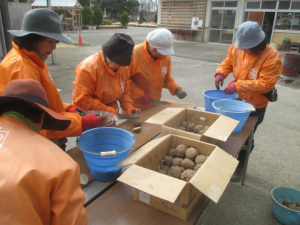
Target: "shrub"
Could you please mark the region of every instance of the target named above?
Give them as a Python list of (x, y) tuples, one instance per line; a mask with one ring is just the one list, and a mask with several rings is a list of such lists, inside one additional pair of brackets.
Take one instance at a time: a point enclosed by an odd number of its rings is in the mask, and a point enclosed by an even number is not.
[(127, 13), (128, 12), (123, 12), (123, 13), (120, 17), (120, 23), (124, 26), (126, 26), (129, 22), (129, 17)]

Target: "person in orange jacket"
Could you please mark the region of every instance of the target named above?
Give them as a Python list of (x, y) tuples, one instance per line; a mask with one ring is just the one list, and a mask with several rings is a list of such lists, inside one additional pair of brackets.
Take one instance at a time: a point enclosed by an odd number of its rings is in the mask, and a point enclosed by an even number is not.
[[(258, 121), (254, 129), (255, 132), (258, 125), (262, 123), (269, 100), (265, 95), (274, 89), (276, 83), (280, 76), (282, 64), (281, 58), (279, 52), (267, 44), (266, 37), (259, 24), (255, 22), (248, 21), (243, 23), (238, 27), (236, 35), (236, 43), (230, 47), (226, 58), (217, 69), (214, 75), (216, 88), (219, 89), (223, 84), (224, 79), (227, 78), (230, 73), (233, 73), (234, 80), (230, 82), (224, 90), (225, 93), (230, 94), (236, 93), (239, 95), (238, 100), (244, 100), (252, 104), (256, 108), (256, 112), (251, 112), (250, 116), (258, 117)], [(245, 165), (246, 153), (245, 151), (241, 151), (238, 157), (240, 162), (234, 174), (231, 179), (233, 181), (238, 181), (240, 178)], [(254, 147), (254, 142), (252, 142), (252, 150)]]
[(136, 113), (140, 113), (140, 109), (134, 107), (133, 101), (131, 97), (130, 89), (128, 81), (130, 74), (128, 65), (130, 64), (134, 43), (132, 39), (129, 35), (122, 33), (115, 33), (102, 47), (102, 51), (99, 52), (83, 60), (77, 67), (75, 71), (76, 78), (75, 78), (72, 96), (73, 98), (73, 104), (87, 111), (92, 110), (100, 110), (112, 113), (118, 116), (118, 101), (120, 104), (122, 110), (130, 114)]
[(133, 52), (132, 61), (130, 65), (130, 74), (131, 72), (130, 83), (131, 91), (135, 106), (140, 108), (142, 111), (152, 106), (152, 100), (160, 100), (162, 95), (162, 89), (164, 88), (168, 89), (171, 95), (175, 95), (182, 100), (188, 94), (176, 83), (171, 74), (171, 59), (170, 55), (174, 54), (173, 46), (174, 38), (172, 34), (169, 30), (162, 28), (153, 31), (148, 34), (146, 39), (143, 43), (136, 45)]
[(46, 130), (42, 129), (40, 133), (44, 136), (50, 139), (64, 150), (67, 137), (81, 136), (83, 130), (85, 130), (99, 126), (105, 122), (106, 117), (96, 117), (95, 114), (90, 114), (83, 117), (76, 113), (78, 109), (72, 106), (71, 104), (63, 103), (61, 99), (51, 75), (45, 63), (45, 61), (55, 48), (58, 42), (62, 42), (70, 44), (74, 42), (71, 39), (63, 35), (62, 33), (60, 20), (56, 13), (45, 8), (31, 10), (25, 14), (22, 25), (22, 30), (8, 30), (14, 36), (13, 47), (5, 57), (0, 65), (0, 70), (1, 74), (0, 79), (0, 94), (9, 81), (16, 79), (23, 79), (27, 78), (34, 79), (40, 82), (46, 91), (50, 108), (61, 115), (71, 120), (71, 124), (66, 130), (60, 131)]
[(0, 183), (0, 197), (1, 201), (0, 208), (0, 224), (13, 224), (56, 225), (60, 224), (77, 225), (84, 225), (88, 223), (88, 218), (84, 206), (85, 196), (80, 186), (80, 170), (78, 164), (66, 154), (56, 145), (48, 139), (38, 134), (41, 128), (49, 130), (64, 130), (70, 125), (71, 121), (60, 115), (48, 108), (47, 94), (39, 81), (31, 79), (16, 79), (8, 83), (5, 87), (0, 97), (0, 156), (1, 160), (0, 169), (1, 182)]

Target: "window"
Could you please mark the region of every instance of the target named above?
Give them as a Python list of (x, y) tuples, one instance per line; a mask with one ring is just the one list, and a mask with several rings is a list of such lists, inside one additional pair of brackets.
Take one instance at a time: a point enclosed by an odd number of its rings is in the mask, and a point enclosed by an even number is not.
[(237, 7), (237, 1), (226, 1), (225, 3), (225, 7)]
[(293, 1), (291, 5), (291, 9), (300, 9), (300, 2), (297, 2)]
[(260, 2), (247, 2), (246, 7), (246, 9), (260, 9)]
[(212, 2), (212, 7), (224, 7), (224, 2)]
[(295, 13), (294, 20), (293, 18), (292, 25), (292, 30), (300, 30), (300, 13)]
[(221, 24), (222, 18), (223, 10), (212, 10), (211, 19), (210, 28), (221, 28)]
[(262, 1), (262, 5), (261, 8), (264, 9), (276, 9), (276, 5), (277, 1)]
[(291, 12), (289, 13), (278, 13), (277, 16), (276, 22), (275, 29), (284, 30), (300, 30), (300, 13), (295, 13)]
[(290, 1), (279, 1), (279, 5), (278, 9), (289, 9), (290, 5)]

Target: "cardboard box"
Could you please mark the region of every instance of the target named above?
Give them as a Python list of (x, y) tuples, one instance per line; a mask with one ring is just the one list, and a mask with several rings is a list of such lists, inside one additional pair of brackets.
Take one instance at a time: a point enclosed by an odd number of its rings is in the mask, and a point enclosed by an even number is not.
[[(175, 111), (170, 111), (168, 118), (163, 122), (162, 127), (161, 135), (174, 134), (190, 138), (210, 143), (215, 144), (220, 140), (222, 141), (226, 141), (237, 125), (239, 121), (233, 119), (219, 114), (203, 111), (193, 109), (181, 108)], [(182, 121), (190, 121), (197, 125), (201, 124), (202, 125), (208, 125), (209, 129), (203, 134), (198, 134), (191, 132), (185, 131), (178, 129), (179, 126)], [(202, 117), (206, 118), (206, 121), (201, 120)]]
[[(125, 159), (119, 166), (123, 166), (133, 163), (117, 180), (135, 188), (134, 199), (169, 214), (186, 221), (191, 212), (203, 193), (205, 195), (216, 203), (217, 203), (224, 191), (238, 163), (236, 159), (215, 145), (176, 135), (166, 135), (150, 142), (145, 145)], [(179, 144), (183, 144), (194, 147), (203, 155), (209, 156), (201, 168), (196, 173), (189, 182), (188, 182), (157, 172), (158, 167), (161, 163), (163, 158), (168, 152), (170, 148), (178, 146)]]

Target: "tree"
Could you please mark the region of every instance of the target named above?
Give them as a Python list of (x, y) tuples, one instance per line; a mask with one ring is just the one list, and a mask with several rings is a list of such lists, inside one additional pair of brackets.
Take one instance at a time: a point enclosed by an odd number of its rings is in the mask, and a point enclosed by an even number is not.
[(148, 16), (146, 15), (150, 15), (148, 14), (152, 12), (157, 12), (158, 5), (157, 4), (157, 0), (140, 0), (139, 15), (140, 16), (139, 23), (141, 23), (145, 21), (146, 19), (144, 18)]
[(94, 10), (93, 19), (93, 23), (98, 26), (102, 23), (103, 19), (103, 13), (99, 7), (97, 5)]
[(109, 16), (111, 19), (116, 21), (120, 19), (120, 15), (125, 11), (130, 15), (133, 15), (137, 13), (138, 11), (139, 2), (136, 0), (101, 0), (100, 5), (100, 7), (102, 11), (106, 10), (106, 12)]
[(126, 26), (129, 22), (129, 18), (127, 12), (123, 12), (123, 13), (120, 17), (120, 21), (122, 25), (122, 26)]
[(89, 24), (90, 24), (92, 17), (92, 12), (90, 8), (91, 7), (85, 6), (83, 8), (82, 14), (82, 18), (84, 26), (88, 25)]
[(90, 7), (90, 0), (79, 0), (79, 2), (83, 7), (86, 6)]

